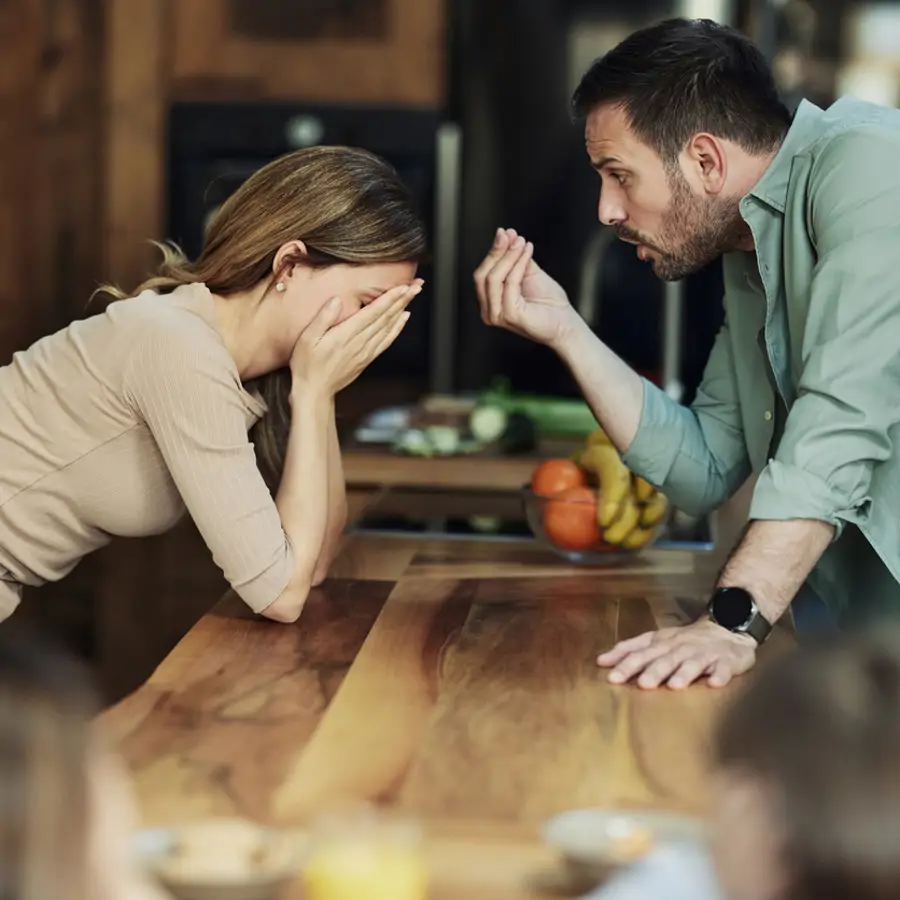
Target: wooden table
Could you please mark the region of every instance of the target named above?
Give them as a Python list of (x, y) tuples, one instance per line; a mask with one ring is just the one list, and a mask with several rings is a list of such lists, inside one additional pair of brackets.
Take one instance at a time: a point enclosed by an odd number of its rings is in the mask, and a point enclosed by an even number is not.
[(580, 806), (651, 807), (702, 813), (706, 802), (707, 747), (714, 719), (735, 688), (715, 692), (703, 684), (681, 693), (609, 686), (595, 664), (596, 653), (625, 637), (692, 618), (702, 606), (713, 576), (687, 551), (653, 551), (610, 569), (580, 569), (529, 543), (468, 540), (438, 542), (355, 534), (346, 540), (332, 580), (313, 592), (298, 624), (289, 627), (255, 617), (231, 594), (191, 630), (143, 687), (103, 715), (134, 772), (146, 824), (166, 824), (212, 815), (240, 815), (271, 824), (302, 825), (335, 803), (363, 798), (413, 814), (426, 824), (436, 898), (519, 898), (541, 896), (541, 881), (554, 878), (555, 857), (539, 842), (539, 823), (561, 810)]

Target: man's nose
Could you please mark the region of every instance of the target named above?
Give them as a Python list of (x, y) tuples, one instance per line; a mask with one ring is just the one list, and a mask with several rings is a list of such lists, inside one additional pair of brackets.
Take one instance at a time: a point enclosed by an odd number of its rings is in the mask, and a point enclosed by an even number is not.
[(603, 192), (600, 197), (598, 205), (598, 218), (601, 223), (608, 226), (625, 222), (626, 216), (622, 205), (617, 199), (608, 192)]

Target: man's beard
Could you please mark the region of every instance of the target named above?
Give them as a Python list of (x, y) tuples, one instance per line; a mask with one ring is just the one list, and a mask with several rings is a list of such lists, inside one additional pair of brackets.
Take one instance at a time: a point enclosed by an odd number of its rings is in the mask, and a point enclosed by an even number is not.
[(737, 246), (747, 227), (740, 215), (738, 203), (734, 198), (700, 198), (692, 192), (681, 171), (668, 174), (672, 198), (662, 217), (659, 235), (654, 243), (644, 240), (640, 234), (632, 231), (625, 226), (616, 226), (617, 236), (639, 242), (656, 254), (652, 262), (654, 274), (664, 281), (676, 281), (700, 270), (723, 254)]

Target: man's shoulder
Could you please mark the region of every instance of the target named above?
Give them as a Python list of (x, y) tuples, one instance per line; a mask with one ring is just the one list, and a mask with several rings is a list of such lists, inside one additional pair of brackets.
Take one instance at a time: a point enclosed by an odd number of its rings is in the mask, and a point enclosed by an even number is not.
[(817, 132), (800, 152), (808, 152), (814, 157), (825, 155), (832, 157), (864, 148), (873, 142), (900, 143), (900, 110), (879, 105), (850, 96), (841, 98), (824, 110)]

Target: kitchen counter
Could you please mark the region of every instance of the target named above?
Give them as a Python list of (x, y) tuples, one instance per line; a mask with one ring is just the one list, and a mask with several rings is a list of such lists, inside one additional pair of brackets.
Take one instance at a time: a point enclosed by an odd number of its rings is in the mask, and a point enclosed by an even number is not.
[[(134, 775), (146, 825), (162, 825), (213, 815), (239, 815), (270, 824), (300, 826), (335, 804), (364, 798), (415, 816), (426, 825), (435, 898), (521, 898), (539, 896), (559, 874), (553, 854), (539, 842), (540, 822), (567, 808), (587, 806), (660, 808), (702, 814), (706, 805), (707, 747), (716, 717), (736, 689), (643, 692), (633, 686), (611, 687), (593, 661), (599, 650), (645, 630), (685, 621), (701, 610), (715, 571), (690, 551), (656, 550), (605, 568), (572, 567), (532, 541), (443, 540), (350, 533), (346, 539), (330, 580), (313, 592), (297, 625), (280, 625), (254, 616), (230, 593), (191, 630), (140, 689), (106, 712), (100, 721), (116, 736)], [(780, 629), (762, 655), (791, 642)], [(362, 493), (352, 498), (356, 515), (372, 498)]]

